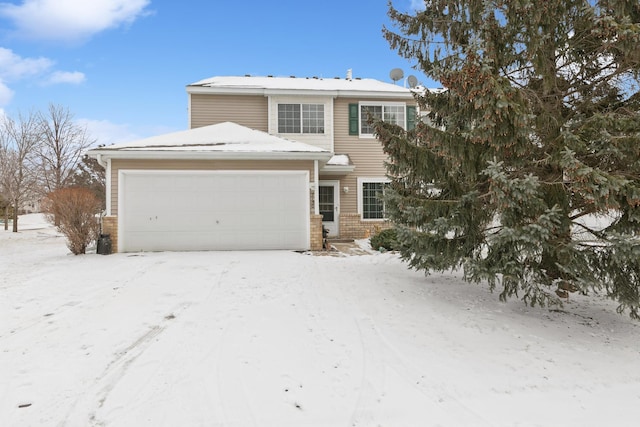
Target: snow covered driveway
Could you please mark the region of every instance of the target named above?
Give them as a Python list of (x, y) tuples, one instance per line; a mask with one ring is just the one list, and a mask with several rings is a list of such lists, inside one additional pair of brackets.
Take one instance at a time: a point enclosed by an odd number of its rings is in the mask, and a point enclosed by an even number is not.
[(405, 426), (636, 426), (640, 421), (640, 323), (614, 313), (614, 303), (597, 298), (574, 297), (562, 311), (527, 307), (516, 300), (503, 305), (483, 287), (463, 284), (455, 274), (427, 276), (409, 270), (392, 254), (334, 257), (284, 252), (228, 252), (160, 253), (70, 256), (63, 239), (47, 227), (18, 233), (0, 232), (0, 425), (7, 426)]

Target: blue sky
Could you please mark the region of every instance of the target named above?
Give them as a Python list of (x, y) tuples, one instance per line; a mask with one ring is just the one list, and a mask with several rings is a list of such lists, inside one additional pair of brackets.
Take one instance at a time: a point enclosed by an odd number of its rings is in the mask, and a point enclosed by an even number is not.
[[(389, 24), (386, 0), (327, 0), (315, 2), (287, 0), (269, 1), (185, 0), (0, 0), (0, 110), (12, 116), (34, 110), (44, 110), (50, 102), (68, 107), (78, 120), (85, 124), (99, 143), (121, 142), (183, 129), (187, 127), (187, 100), (185, 85), (215, 75), (252, 75), (344, 77), (347, 69), (352, 68), (354, 76), (390, 81), (389, 72), (392, 68), (402, 68), (407, 76), (414, 73), (424, 85), (433, 86), (424, 76), (411, 69), (411, 64), (391, 50), (381, 34), (382, 25)], [(394, 0), (397, 8), (409, 10), (417, 0)]]

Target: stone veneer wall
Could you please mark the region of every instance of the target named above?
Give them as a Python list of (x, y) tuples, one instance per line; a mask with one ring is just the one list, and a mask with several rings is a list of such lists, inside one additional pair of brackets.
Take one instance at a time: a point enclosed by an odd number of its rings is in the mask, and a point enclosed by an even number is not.
[(118, 220), (117, 216), (105, 216), (102, 220), (102, 234), (109, 234), (112, 242), (112, 253), (116, 253), (118, 250)]
[(315, 251), (323, 249), (322, 223), (322, 215), (310, 214), (310, 234), (310, 249)]
[(363, 221), (359, 213), (354, 213), (350, 214), (340, 214), (340, 238), (345, 239), (361, 239), (369, 237), (384, 229), (391, 228), (392, 224), (388, 221), (384, 220), (374, 221)]

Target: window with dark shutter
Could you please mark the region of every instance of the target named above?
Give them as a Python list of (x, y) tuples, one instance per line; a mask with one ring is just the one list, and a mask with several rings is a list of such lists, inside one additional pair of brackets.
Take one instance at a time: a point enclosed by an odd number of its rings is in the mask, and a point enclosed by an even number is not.
[(358, 115), (359, 108), (359, 104), (349, 104), (349, 135), (359, 135), (359, 113)]
[(406, 109), (406, 113), (407, 115), (406, 120), (407, 120), (406, 124), (406, 128), (407, 130), (411, 130), (415, 129), (417, 117), (416, 116), (416, 107), (414, 106), (407, 106)]

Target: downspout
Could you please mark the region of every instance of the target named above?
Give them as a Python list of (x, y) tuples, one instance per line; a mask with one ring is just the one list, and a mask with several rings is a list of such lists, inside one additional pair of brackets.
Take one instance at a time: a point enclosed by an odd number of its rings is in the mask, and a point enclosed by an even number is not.
[(192, 95), (187, 88), (188, 98), (188, 107), (187, 105), (188, 112), (188, 129), (192, 129), (192, 119), (191, 115), (192, 107)]
[(268, 116), (268, 120), (267, 133), (271, 134), (275, 134), (274, 129), (272, 129), (272, 107), (271, 100), (272, 102), (271, 96), (264, 95), (267, 97)]
[(105, 216), (111, 216), (111, 159), (109, 158), (105, 161), (102, 156), (102, 154), (97, 154), (96, 159), (99, 164), (105, 168), (105, 186), (106, 198), (105, 196), (106, 211)]
[(319, 169), (318, 164), (319, 166), (318, 160), (314, 160), (314, 189), (315, 187), (314, 194), (314, 213), (315, 215), (319, 215)]

